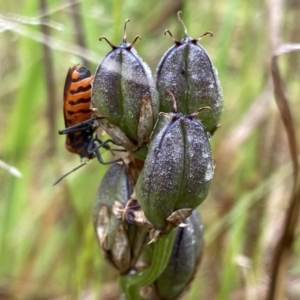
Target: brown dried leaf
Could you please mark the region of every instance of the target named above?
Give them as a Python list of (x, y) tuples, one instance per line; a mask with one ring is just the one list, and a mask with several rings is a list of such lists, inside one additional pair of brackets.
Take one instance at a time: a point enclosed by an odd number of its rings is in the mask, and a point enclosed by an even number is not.
[(294, 124), (288, 100), (284, 90), (284, 83), (281, 77), (278, 65), (278, 54), (286, 53), (300, 49), (298, 44), (290, 44), (279, 47), (273, 56), (271, 62), (271, 70), (274, 87), (274, 96), (287, 133), (293, 166), (294, 174), (294, 183), (290, 201), (290, 204), (287, 212), (283, 231), (275, 250), (271, 273), (271, 277), (267, 299), (272, 300), (282, 299), (284, 292), (284, 285), (286, 277), (286, 272), (291, 252), (292, 243), (294, 239), (296, 227), (298, 219), (300, 203), (300, 183), (298, 175), (299, 175), (299, 165), (297, 155), (298, 150)]

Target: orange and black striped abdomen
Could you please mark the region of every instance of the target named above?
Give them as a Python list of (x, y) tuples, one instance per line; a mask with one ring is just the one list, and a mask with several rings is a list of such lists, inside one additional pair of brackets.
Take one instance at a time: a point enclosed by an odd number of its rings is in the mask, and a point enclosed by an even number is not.
[(91, 75), (90, 71), (79, 65), (77, 65), (69, 69), (66, 80), (65, 84), (64, 93), (64, 112), (65, 124), (66, 128), (87, 120), (92, 117), (92, 111), (90, 110), (91, 96), (91, 82), (93, 78)]
[[(64, 90), (64, 113), (65, 127), (68, 128), (79, 124), (92, 118), (92, 111), (90, 110), (91, 96), (91, 82), (93, 78), (89, 70), (79, 65), (76, 65), (69, 69), (66, 79)], [(87, 152), (87, 147), (93, 136), (92, 126), (89, 127), (92, 128), (83, 130), (79, 129), (69, 133), (67, 133), (66, 142), (66, 147), (68, 151), (78, 154), (82, 157), (92, 158), (93, 154)]]

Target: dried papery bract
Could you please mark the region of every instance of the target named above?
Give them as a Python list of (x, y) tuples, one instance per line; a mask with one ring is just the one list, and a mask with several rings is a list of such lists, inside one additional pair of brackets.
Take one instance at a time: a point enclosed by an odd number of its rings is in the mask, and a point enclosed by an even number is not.
[(212, 111), (202, 111), (197, 118), (200, 119), (206, 131), (213, 133), (218, 126), (223, 106), (221, 86), (217, 74), (217, 70), (213, 65), (207, 53), (204, 49), (198, 42), (204, 35), (212, 35), (212, 32), (207, 32), (195, 39), (190, 38), (183, 22), (180, 17), (181, 12), (178, 12), (178, 18), (183, 26), (185, 37), (180, 41), (176, 40), (170, 31), (166, 29), (165, 34), (168, 33), (174, 41), (175, 45), (166, 51), (159, 64), (156, 71), (156, 86), (159, 93), (160, 107), (160, 111), (164, 112), (168, 112), (172, 110), (172, 105), (165, 95), (165, 91), (170, 91), (176, 99), (178, 107), (178, 111), (184, 114), (191, 114), (200, 107), (209, 106)]
[(111, 263), (119, 272), (123, 274), (128, 272), (135, 264), (143, 247), (146, 236), (146, 231), (141, 227), (130, 225), (119, 217), (120, 211), (122, 211), (130, 198), (132, 190), (129, 181), (125, 164), (114, 164), (107, 172), (103, 178), (99, 187), (94, 205), (93, 214), (93, 222), (97, 239), (107, 261)]
[[(97, 68), (92, 86), (92, 106), (98, 110), (100, 116), (104, 116), (107, 119), (99, 121), (105, 130), (112, 138), (116, 143), (121, 145), (129, 151), (133, 152), (137, 151), (145, 145), (148, 141), (157, 117), (159, 104), (154, 81), (150, 69), (137, 54), (133, 47), (139, 36), (130, 44), (126, 42), (126, 25), (128, 21), (127, 19), (124, 26), (124, 35), (122, 43), (117, 47), (108, 42), (112, 49), (104, 58)], [(144, 152), (140, 157), (144, 159), (146, 154)]]

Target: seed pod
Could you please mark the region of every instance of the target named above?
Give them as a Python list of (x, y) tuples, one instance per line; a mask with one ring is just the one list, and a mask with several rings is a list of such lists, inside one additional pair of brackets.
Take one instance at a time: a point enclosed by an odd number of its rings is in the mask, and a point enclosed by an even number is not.
[(154, 290), (159, 299), (170, 300), (179, 299), (188, 288), (196, 272), (200, 262), (203, 245), (203, 226), (198, 212), (195, 209), (192, 214), (185, 222), (188, 226), (184, 227), (178, 227), (173, 247), (172, 253), (166, 268), (160, 276), (154, 281)]
[(178, 107), (178, 111), (184, 114), (191, 114), (200, 107), (208, 106), (212, 109), (203, 111), (196, 117), (200, 119), (206, 131), (213, 133), (218, 126), (223, 106), (221, 86), (218, 78), (217, 71), (213, 65), (207, 53), (202, 46), (197, 43), (206, 34), (212, 34), (208, 32), (195, 39), (191, 39), (183, 22), (180, 17), (181, 12), (178, 12), (178, 18), (184, 28), (185, 36), (181, 41), (177, 41), (172, 35), (170, 31), (166, 29), (165, 34), (168, 33), (172, 38), (175, 43), (175, 45), (166, 51), (157, 68), (156, 75), (156, 86), (159, 93), (160, 111), (169, 112), (172, 108), (172, 104), (165, 96), (166, 91), (170, 91), (174, 96), (177, 102)]
[(124, 208), (131, 195), (131, 188), (127, 174), (125, 164), (114, 164), (106, 173), (99, 187), (94, 205), (93, 214), (93, 223), (98, 241), (106, 259), (121, 273), (125, 273), (129, 271), (132, 266), (136, 263), (145, 240), (146, 234), (143, 228), (128, 224), (122, 221), (118, 216), (118, 211)]
[(180, 113), (174, 113), (166, 114), (164, 113), (160, 115), (151, 138), (147, 157), (145, 161), (144, 167), (138, 179), (136, 186), (136, 198), (144, 213), (148, 221), (158, 230), (166, 230), (168, 223), (174, 223), (176, 225), (189, 216), (193, 210), (206, 198), (214, 171), (214, 163), (211, 152), (208, 135), (200, 121), (195, 118), (196, 113), (191, 115), (184, 115)]
[[(132, 152), (136, 150), (149, 140), (158, 112), (158, 103), (157, 94), (151, 72), (149, 68), (142, 60), (133, 48), (134, 44), (139, 37), (138, 35), (130, 45), (126, 40), (126, 25), (129, 20), (126, 20), (124, 27), (124, 35), (122, 43), (118, 46), (112, 45), (104, 36), (99, 39), (105, 39), (113, 49), (104, 57), (96, 71), (92, 85), (92, 106), (97, 109), (101, 116), (106, 118), (102, 125), (115, 142), (118, 142), (128, 150)], [(110, 127), (107, 121), (113, 125)]]

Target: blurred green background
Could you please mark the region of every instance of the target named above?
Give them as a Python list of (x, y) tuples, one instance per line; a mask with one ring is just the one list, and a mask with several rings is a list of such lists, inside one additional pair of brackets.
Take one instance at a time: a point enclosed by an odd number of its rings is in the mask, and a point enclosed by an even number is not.
[[(215, 36), (202, 38), (201, 44), (208, 52), (218, 71), (223, 88), (225, 109), (221, 121), (221, 127), (212, 138), (213, 155), (216, 162), (216, 172), (208, 199), (199, 208), (205, 227), (206, 246), (200, 267), (191, 288), (183, 299), (225, 299), (265, 299), (274, 249), (282, 230), (285, 214), (288, 207), (292, 185), (290, 154), (285, 131), (274, 99), (270, 71), (270, 58), (279, 44), (300, 42), (300, 0), (207, 1), (177, 0), (155, 1), (100, 1), (92, 0), (78, 1), (32, 0), (20, 1), (12, 0), (0, 2), (0, 160), (19, 169), (23, 176), (19, 179), (0, 167), (0, 299), (118, 299), (117, 275), (104, 260), (96, 241), (91, 220), (92, 207), (97, 188), (106, 168), (94, 160), (53, 188), (52, 181), (79, 164), (79, 157), (65, 151), (65, 137), (57, 134), (58, 129), (64, 128), (62, 108), (64, 82), (68, 67), (80, 62), (94, 73), (98, 63), (110, 49), (107, 43), (98, 41), (99, 36), (105, 35), (112, 43), (119, 44), (122, 40), (124, 19), (131, 18), (127, 32), (128, 41), (132, 41), (137, 34), (143, 38), (134, 46), (154, 73), (161, 56), (174, 42), (162, 33), (167, 27), (180, 40), (183, 36), (183, 30), (176, 17), (177, 11), (183, 10), (182, 16), (191, 37), (197, 37), (209, 30)], [(280, 57), (279, 64), (299, 140), (300, 117), (300, 52), (292, 52)], [(299, 239), (295, 239), (294, 248), (284, 285), (286, 299), (300, 299), (300, 278)], [(299, 238), (299, 227), (296, 232)]]

